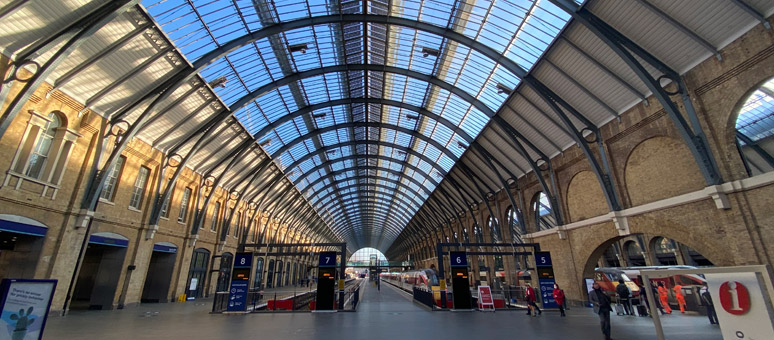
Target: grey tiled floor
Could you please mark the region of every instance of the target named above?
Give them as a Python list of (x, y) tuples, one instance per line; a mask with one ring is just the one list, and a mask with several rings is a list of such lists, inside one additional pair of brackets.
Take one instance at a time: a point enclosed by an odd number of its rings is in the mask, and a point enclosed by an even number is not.
[[(66, 317), (49, 317), (44, 339), (132, 339), (280, 339), (287, 340), (346, 339), (391, 340), (424, 339), (602, 339), (598, 319), (588, 308), (572, 308), (566, 318), (560, 318), (557, 312), (545, 312), (538, 318), (527, 317), (522, 311), (482, 312), (431, 312), (411, 302), (410, 296), (384, 284), (380, 291), (367, 284), (357, 313), (297, 313), (253, 314), (233, 316), (208, 314), (211, 307), (209, 299), (185, 303), (149, 304), (117, 311), (73, 311)], [(706, 317), (694, 315), (673, 315), (663, 318), (667, 339), (691, 340), (721, 339), (718, 327), (709, 325)], [(651, 319), (646, 317), (613, 317), (613, 339), (655, 339), (655, 333)]]

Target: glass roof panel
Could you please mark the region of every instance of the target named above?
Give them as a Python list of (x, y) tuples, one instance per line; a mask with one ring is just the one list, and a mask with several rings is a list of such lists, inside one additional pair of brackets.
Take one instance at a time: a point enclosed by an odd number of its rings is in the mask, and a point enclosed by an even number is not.
[[(379, 70), (378, 65), (398, 67), (440, 80), (465, 92), (496, 112), (508, 96), (497, 91), (499, 87), (516, 88), (520, 79), (480, 52), (439, 35), (393, 24), (349, 22), (302, 26), (250, 42), (209, 63), (200, 73), (214, 88), (251, 136), (265, 129), (256, 139), (265, 151), (275, 156), (286, 175), (301, 189), (316, 183), (304, 193), (319, 207), (322, 199), (331, 200), (352, 176), (362, 174), (388, 188), (367, 186), (384, 200), (413, 195), (411, 191), (386, 179), (398, 180), (421, 194), (416, 201), (422, 204), (439, 180), (434, 164), (447, 171), (455, 164), (446, 151), (459, 159), (469, 142), (461, 136), (477, 137), (490, 118), (470, 103), (428, 81)], [(507, 0), (464, 2), (454, 0), (344, 1), (318, 0), (235, 0), (231, 1), (145, 0), (141, 2), (182, 53), (192, 62), (232, 40), (276, 24), (322, 15), (364, 13), (395, 16), (450, 29), (476, 40), (529, 70), (569, 19), (568, 15), (554, 7), (549, 1)], [(374, 102), (362, 103), (365, 97), (391, 100), (425, 109), (445, 119), (453, 128), (412, 110)], [(365, 237), (366, 233), (348, 228), (375, 228), (372, 217), (354, 220), (342, 219), (338, 223), (356, 223), (352, 226), (332, 225), (334, 229)], [(365, 63), (376, 65), (375, 69), (367, 71), (354, 67), (329, 73), (305, 74), (303, 78), (293, 74), (331, 66)], [(323, 106), (278, 124), (280, 120), (305, 107), (348, 98), (361, 99), (356, 103)], [(366, 166), (392, 169), (414, 179), (426, 188), (386, 171), (360, 171), (349, 168)], [(394, 125), (426, 136), (447, 150), (442, 150), (409, 133), (392, 129)], [(375, 209), (371, 198), (358, 202), (346, 201), (360, 211)], [(372, 122), (378, 125), (320, 131), (352, 122)], [(405, 224), (418, 207), (412, 201), (398, 220)], [(327, 149), (291, 168), (285, 168), (321, 148)], [(409, 148), (435, 162), (430, 164), (405, 152)], [(363, 143), (365, 140), (396, 144), (399, 148)], [(287, 77), (293, 80), (275, 88), (272, 83)], [(279, 155), (279, 150), (298, 138), (303, 142), (294, 144)], [(330, 171), (351, 169), (328, 179)], [(334, 187), (318, 192), (332, 181), (339, 181)], [(347, 191), (355, 197), (362, 189), (352, 188)], [(377, 160), (370, 155), (384, 155), (391, 160)], [(419, 173), (405, 166), (405, 162), (419, 167)], [(330, 159), (330, 166), (311, 170)], [(337, 160), (356, 155), (357, 159)], [(233, 107), (238, 103), (248, 103), (243, 107)]]

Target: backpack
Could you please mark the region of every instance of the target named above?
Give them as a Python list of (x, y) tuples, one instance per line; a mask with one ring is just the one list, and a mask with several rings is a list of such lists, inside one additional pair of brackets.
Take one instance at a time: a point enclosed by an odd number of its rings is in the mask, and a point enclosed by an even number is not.
[(628, 287), (627, 288), (625, 284), (619, 284), (616, 288), (619, 298), (626, 299), (628, 299), (630, 296), (629, 290)]

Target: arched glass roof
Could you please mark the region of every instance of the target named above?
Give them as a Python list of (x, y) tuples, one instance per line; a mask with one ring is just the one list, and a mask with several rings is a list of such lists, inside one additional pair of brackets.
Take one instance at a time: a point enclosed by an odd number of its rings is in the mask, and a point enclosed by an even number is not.
[[(531, 68), (567, 22), (570, 16), (547, 1), (375, 1), (237, 1), (145, 0), (143, 5), (175, 44), (193, 64), (212, 51), (225, 48), (232, 41), (282, 24), (320, 17), (323, 23), (310, 22), (249, 41), (208, 64), (200, 73), (207, 82), (224, 84), (214, 87), (218, 95), (288, 177), (343, 238), (355, 246), (388, 247), (459, 158), (520, 81), (517, 75), (486, 53), (448, 38), (449, 31), (479, 42), (527, 71)], [(367, 14), (374, 18), (329, 20), (323, 18), (347, 14)], [(412, 27), (412, 21), (433, 25), (433, 31)], [(409, 20), (381, 20), (384, 16)]]
[(365, 247), (358, 250), (347, 260), (348, 264), (355, 265), (370, 265), (372, 257), (377, 261), (376, 265), (386, 265), (388, 260), (382, 252), (377, 249), (369, 247)]

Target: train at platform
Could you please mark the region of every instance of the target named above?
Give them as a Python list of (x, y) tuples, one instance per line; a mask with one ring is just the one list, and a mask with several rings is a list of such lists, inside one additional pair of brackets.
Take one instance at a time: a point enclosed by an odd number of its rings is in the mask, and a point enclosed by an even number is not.
[[(616, 297), (616, 289), (619, 279), (623, 279), (626, 285), (632, 293), (634, 298), (639, 298), (640, 294), (640, 287), (646, 287), (641, 280), (640, 270), (687, 269), (697, 269), (697, 267), (680, 265), (678, 266), (650, 266), (628, 267), (605, 267), (595, 269), (594, 279), (607, 294), (612, 297)], [(704, 277), (700, 275), (675, 273), (677, 274), (661, 277), (650, 278), (652, 284), (663, 283), (668, 292), (668, 300), (670, 305), (678, 303), (673, 289), (675, 285), (680, 284), (683, 288), (696, 289), (701, 288), (706, 281)]]
[(391, 284), (405, 291), (412, 292), (414, 287), (428, 291), (433, 291), (432, 287), (440, 285), (436, 272), (432, 269), (423, 269), (419, 270), (402, 272), (396, 272), (380, 273), (380, 280), (386, 281)]

